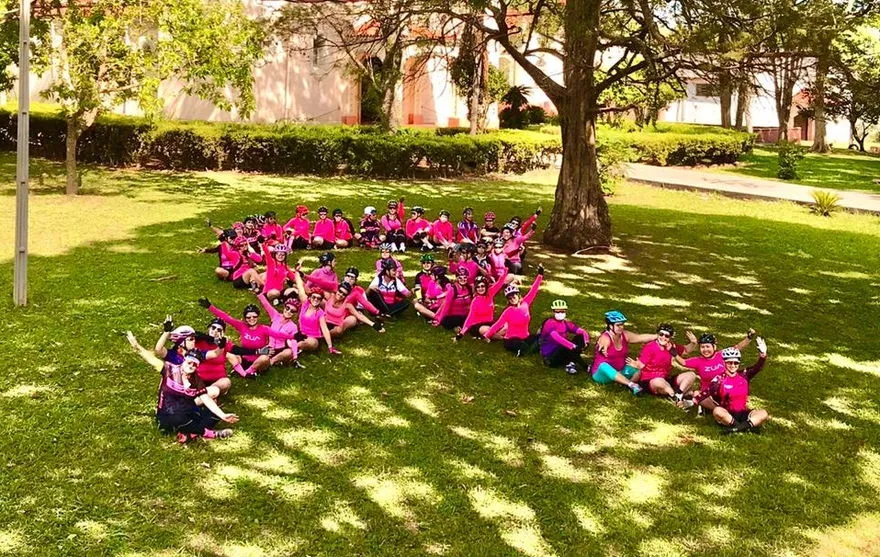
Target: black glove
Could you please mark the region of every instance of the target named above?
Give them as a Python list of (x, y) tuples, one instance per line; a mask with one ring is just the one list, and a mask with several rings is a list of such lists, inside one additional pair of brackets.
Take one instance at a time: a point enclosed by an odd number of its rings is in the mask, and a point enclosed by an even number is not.
[(454, 340), (457, 341), (461, 340), (464, 336), (462, 333), (459, 333), (455, 335)]
[(205, 297), (201, 297), (198, 301), (199, 305), (206, 309), (210, 308), (211, 304), (209, 300)]
[(750, 328), (747, 333), (747, 338), (750, 340), (754, 339), (754, 338), (757, 334), (757, 333), (754, 329)]
[(542, 210), (540, 207), (536, 209), (534, 213), (536, 216), (540, 216), (542, 214)]
[(227, 343), (227, 338), (225, 337), (221, 337), (215, 340), (217, 346), (222, 349), (226, 347)]
[(166, 318), (166, 319), (163, 323), (163, 328), (164, 332), (171, 332), (174, 328), (172, 319), (170, 318)]
[(532, 231), (535, 231), (537, 228), (537, 223), (533, 222), (530, 227)]
[(373, 323), (372, 328), (378, 332), (380, 332), (384, 330), (384, 325), (382, 321), (377, 320)]
[(678, 351), (676, 347), (675, 346), (671, 346), (669, 350), (669, 354), (673, 357), (679, 356), (678, 355)]
[(536, 274), (541, 276), (544, 274), (545, 270), (543, 264), (541, 264), (539, 263), (537, 267), (537, 272)]

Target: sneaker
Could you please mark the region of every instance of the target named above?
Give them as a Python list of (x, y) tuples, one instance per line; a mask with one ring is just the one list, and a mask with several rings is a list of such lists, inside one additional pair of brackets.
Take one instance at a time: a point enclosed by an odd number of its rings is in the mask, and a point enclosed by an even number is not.
[(724, 427), (722, 433), (726, 435), (729, 434), (746, 432), (751, 428), (751, 424), (747, 421), (742, 422), (736, 422), (732, 425)]
[(702, 417), (704, 414), (704, 409), (702, 406), (698, 406), (697, 409), (697, 415), (698, 417)]
[(185, 444), (189, 441), (189, 437), (187, 434), (183, 433), (178, 433), (177, 436), (177, 442), (181, 444)]
[(633, 395), (636, 396), (640, 395), (643, 391), (642, 387), (637, 384), (634, 383), (629, 387)]
[(578, 371), (575, 363), (573, 362), (569, 362), (565, 367), (565, 371), (570, 375), (574, 375), (578, 373)]
[(391, 252), (393, 253), (397, 251), (397, 247), (396, 245), (392, 243), (390, 249)]
[(221, 439), (225, 439), (231, 437), (233, 434), (233, 430), (229, 429), (222, 429), (220, 430), (215, 430), (215, 438)]
[(292, 360), (291, 365), (293, 368), (300, 369), (305, 369), (305, 366), (297, 360)]
[(400, 253), (401, 252), (405, 252), (406, 250), (406, 246), (405, 244), (401, 244), (399, 248)]
[(678, 403), (679, 408), (680, 408), (685, 411), (687, 411), (695, 405), (695, 404), (692, 399), (685, 399)]

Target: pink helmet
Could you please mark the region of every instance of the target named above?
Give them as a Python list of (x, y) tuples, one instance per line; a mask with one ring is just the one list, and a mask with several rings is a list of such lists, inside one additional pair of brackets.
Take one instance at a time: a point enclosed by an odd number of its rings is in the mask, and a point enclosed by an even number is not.
[(484, 214), (484, 220), (495, 220), (496, 216), (494, 212), (490, 211)]

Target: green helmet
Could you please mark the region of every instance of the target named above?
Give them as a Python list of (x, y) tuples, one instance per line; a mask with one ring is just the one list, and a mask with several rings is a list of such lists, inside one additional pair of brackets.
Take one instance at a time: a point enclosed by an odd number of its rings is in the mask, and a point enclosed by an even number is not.
[(429, 253), (426, 253), (422, 255), (420, 259), (420, 263), (424, 264), (425, 263), (434, 263), (435, 261), (434, 255)]
[(556, 299), (551, 304), (551, 309), (554, 311), (567, 311), (567, 304), (565, 300)]

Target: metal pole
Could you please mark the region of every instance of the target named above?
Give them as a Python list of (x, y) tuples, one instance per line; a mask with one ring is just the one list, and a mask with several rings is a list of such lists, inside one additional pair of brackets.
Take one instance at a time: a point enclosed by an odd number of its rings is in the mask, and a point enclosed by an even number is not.
[(16, 225), (14, 275), (14, 302), (16, 306), (23, 306), (27, 304), (28, 197), (29, 191), (29, 78), (30, 16), (31, 0), (21, 0), (20, 4), (19, 67), (19, 111), (17, 123), (18, 131), (17, 141), (16, 206)]

